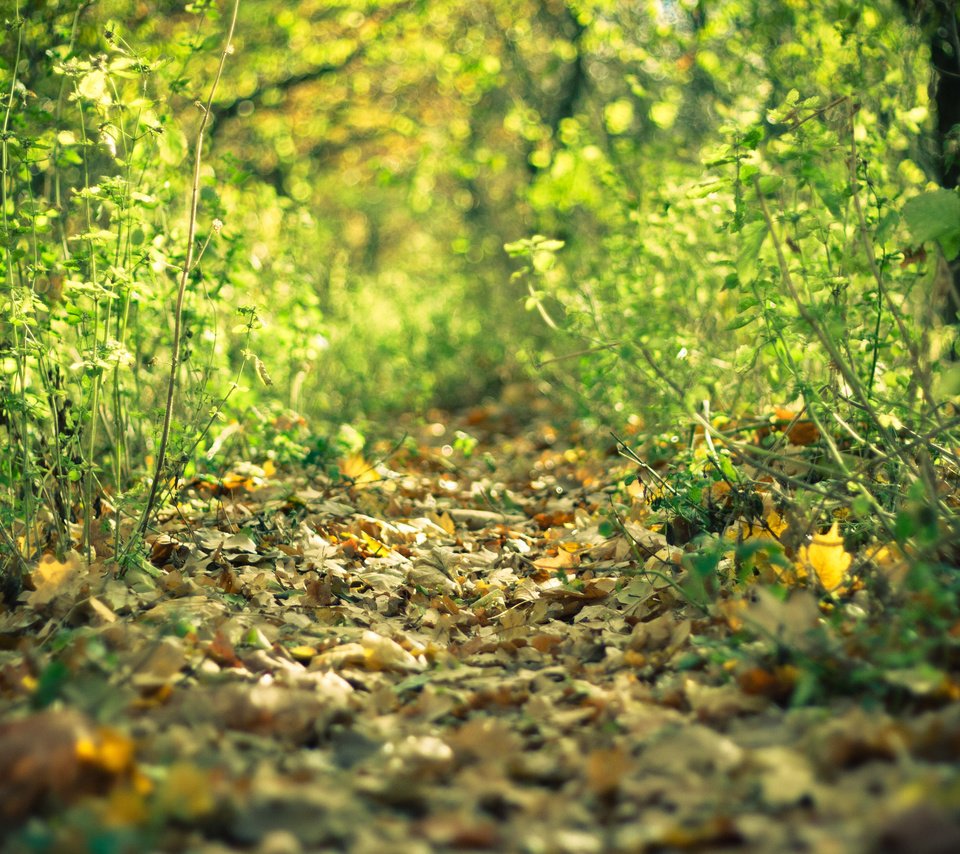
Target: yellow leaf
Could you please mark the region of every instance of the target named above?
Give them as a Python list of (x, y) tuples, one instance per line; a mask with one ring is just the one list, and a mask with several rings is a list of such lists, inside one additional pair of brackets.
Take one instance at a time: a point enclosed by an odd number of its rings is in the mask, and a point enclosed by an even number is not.
[(779, 539), (781, 535), (789, 525), (777, 511), (772, 511), (766, 517), (765, 524), (759, 521), (750, 521), (744, 518), (739, 519), (737, 523), (728, 527), (724, 533), (724, 537), (727, 541), (746, 540), (756, 538), (774, 541)]
[(429, 512), (426, 517), (439, 527), (446, 533), (451, 536), (456, 536), (456, 527), (452, 518), (448, 512), (444, 511), (441, 515), (434, 512)]
[(156, 801), (156, 808), (162, 813), (184, 820), (194, 819), (212, 812), (216, 805), (213, 789), (211, 773), (183, 760), (168, 767), (166, 778), (160, 784)]
[(898, 587), (904, 583), (909, 572), (910, 564), (904, 551), (897, 544), (889, 544), (878, 547), (870, 556), (870, 560), (894, 587)]
[(378, 540), (370, 536), (365, 532), (361, 531), (361, 537), (369, 549), (371, 554), (374, 556), (382, 556), (390, 553), (390, 548)]
[(828, 533), (815, 535), (809, 546), (802, 546), (799, 551), (798, 569), (801, 573), (813, 571), (823, 588), (828, 592), (834, 591), (843, 583), (852, 561), (852, 556), (844, 550), (843, 540), (838, 531), (838, 525), (835, 521)]
[(134, 762), (134, 743), (129, 737), (111, 728), (100, 727), (95, 734), (86, 735), (78, 739), (75, 746), (77, 760), (101, 770), (113, 776), (119, 775), (133, 768)]
[(345, 477), (351, 479), (358, 484), (374, 482), (380, 480), (380, 476), (376, 471), (374, 466), (369, 463), (359, 454), (354, 454), (341, 460), (339, 467), (341, 474)]
[(299, 645), (289, 649), (290, 654), (298, 661), (304, 661), (308, 662), (316, 656), (318, 651), (315, 647), (307, 645)]
[(82, 565), (79, 555), (72, 551), (67, 554), (65, 562), (61, 563), (52, 555), (44, 555), (40, 561), (35, 571), (31, 573), (31, 580), (35, 588), (27, 597), (27, 601), (30, 606), (36, 609), (46, 606), (56, 598), (69, 591), (73, 582), (77, 579)]
[(782, 533), (787, 529), (788, 524), (781, 515), (781, 514), (776, 511), (771, 511), (767, 516), (767, 525), (774, 536), (779, 538)]

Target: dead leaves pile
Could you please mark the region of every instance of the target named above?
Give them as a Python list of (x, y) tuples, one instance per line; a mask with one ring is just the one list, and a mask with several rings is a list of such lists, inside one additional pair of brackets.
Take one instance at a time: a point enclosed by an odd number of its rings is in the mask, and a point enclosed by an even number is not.
[[(785, 600), (761, 589), (702, 608), (690, 603), (685, 551), (645, 524), (642, 507), (612, 535), (605, 524), (611, 481), (607, 463), (558, 446), (556, 431), (545, 426), (497, 440), (495, 477), (478, 457), (452, 459), (439, 424), (426, 434), (418, 456), (392, 469), (353, 459), (350, 489), (295, 472), (188, 494), (150, 545), (150, 562), (119, 581), (105, 565), (44, 557), (17, 607), (0, 613), (0, 685), (5, 721), (0, 728), (0, 810), (8, 850), (116, 850), (425, 852), (455, 850), (594, 853), (743, 847), (747, 850), (930, 851), (960, 849), (960, 711), (947, 670), (902, 675), (911, 715), (863, 709), (855, 697), (787, 710), (805, 674), (796, 661), (777, 660), (784, 648), (813, 660), (844, 656), (843, 642), (826, 635), (819, 593), (853, 593), (850, 556), (836, 528), (803, 543), (790, 570), (800, 589)], [(744, 631), (745, 655), (732, 655), (729, 639)]]

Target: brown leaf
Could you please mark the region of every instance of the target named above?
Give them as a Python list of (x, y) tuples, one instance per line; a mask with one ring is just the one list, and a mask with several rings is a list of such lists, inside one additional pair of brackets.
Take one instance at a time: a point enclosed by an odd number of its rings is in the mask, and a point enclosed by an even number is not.
[(26, 598), (27, 604), (36, 610), (43, 610), (57, 600), (71, 600), (63, 604), (69, 607), (77, 594), (81, 583), (82, 562), (78, 553), (70, 551), (62, 563), (52, 555), (43, 555), (36, 569), (30, 574), (30, 581), (34, 589)]
[(724, 723), (735, 716), (758, 713), (766, 708), (769, 702), (766, 697), (746, 694), (735, 683), (716, 686), (705, 685), (693, 679), (687, 679), (684, 684), (684, 691), (688, 702), (700, 721), (715, 723)]
[(587, 756), (586, 771), (587, 785), (594, 794), (599, 797), (606, 797), (614, 793), (619, 787), (623, 779), (629, 772), (633, 764), (631, 757), (623, 748), (596, 749)]
[(579, 565), (580, 559), (578, 554), (563, 549), (559, 549), (555, 555), (549, 555), (534, 561), (534, 566), (541, 570), (552, 572), (557, 570), (573, 568)]
[(206, 653), (213, 661), (222, 666), (242, 668), (243, 664), (238, 657), (233, 646), (222, 630), (218, 629), (215, 634), (213, 639), (206, 649)]
[(142, 690), (154, 690), (170, 683), (180, 672), (186, 664), (186, 656), (184, 652), (182, 643), (178, 638), (167, 637), (150, 651), (146, 659), (138, 666), (137, 671), (132, 678), (133, 684)]
[(56, 800), (70, 801), (84, 794), (106, 791), (114, 781), (132, 770), (134, 759), (133, 742), (115, 729), (95, 728), (88, 719), (73, 711), (47, 711), (0, 725), (0, 815), (10, 821), (16, 821)]

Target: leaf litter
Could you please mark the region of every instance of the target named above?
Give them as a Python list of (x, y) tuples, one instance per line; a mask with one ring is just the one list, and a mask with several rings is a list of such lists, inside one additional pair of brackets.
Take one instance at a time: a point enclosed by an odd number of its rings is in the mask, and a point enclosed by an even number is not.
[(473, 850), (582, 853), (676, 851), (960, 851), (960, 684), (956, 657), (958, 626), (949, 627), (941, 661), (871, 668), (870, 628), (890, 620), (856, 577), (867, 563), (896, 587), (904, 561), (894, 546), (879, 546), (869, 558), (847, 552), (837, 525), (778, 551), (787, 523), (770, 507), (764, 519), (733, 517), (720, 536), (731, 549), (755, 542), (748, 573), (737, 574), (738, 552), (725, 556), (715, 569), (736, 580), (713, 590), (675, 533), (652, 513), (645, 490), (624, 486), (630, 466), (566, 442), (542, 418), (518, 428), (493, 404), (462, 419), (481, 442), (469, 456), (451, 454), (447, 440), (455, 425), (423, 429), (414, 448), (381, 463), (350, 457), (338, 479), (313, 471), (238, 470), (216, 488), (194, 483), (149, 541), (149, 560), (119, 580), (104, 559), (87, 566), (77, 553), (40, 559), (19, 602), (0, 613), (0, 815), (5, 851), (297, 851), (412, 852)]

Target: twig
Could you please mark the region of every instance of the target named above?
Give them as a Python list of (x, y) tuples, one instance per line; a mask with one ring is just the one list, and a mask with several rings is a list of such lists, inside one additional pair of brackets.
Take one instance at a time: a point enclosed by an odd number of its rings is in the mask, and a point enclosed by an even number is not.
[(166, 401), (160, 439), (151, 487), (137, 530), (135, 539), (142, 539), (148, 526), (163, 475), (172, 419), (174, 395), (176, 391), (181, 348), (181, 335), (184, 303), (188, 281), (193, 264), (200, 186), (200, 179), (204, 133), (209, 119), (213, 101), (221, 78), (227, 57), (232, 51), (232, 42), (239, 9), (239, 0), (234, 0), (233, 10), (227, 35), (216, 74), (212, 83), (206, 105), (201, 106), (202, 114), (196, 141), (187, 240), (186, 256), (181, 270), (175, 309), (170, 372), (168, 380)]
[(587, 355), (605, 350), (609, 350), (613, 351), (616, 347), (620, 346), (620, 342), (612, 342), (582, 349), (562, 355), (535, 362), (535, 367), (538, 369), (550, 364), (585, 355)]
[(611, 430), (611, 435), (619, 445), (618, 452), (623, 456), (630, 460), (650, 474), (659, 484), (662, 488), (672, 493), (678, 497), (682, 497), (681, 493), (667, 481), (656, 472), (651, 466), (642, 459), (631, 449), (626, 444), (618, 435)]
[(697, 608), (705, 615), (709, 615), (709, 609), (708, 604), (700, 602), (693, 598), (688, 591), (684, 590), (682, 586), (665, 574), (656, 570), (646, 568), (644, 558), (640, 551), (640, 545), (626, 527), (625, 523), (611, 502), (612, 511), (620, 529), (629, 542), (631, 550), (639, 565), (638, 574), (647, 579), (651, 577), (658, 578), (665, 582), (690, 604)]

